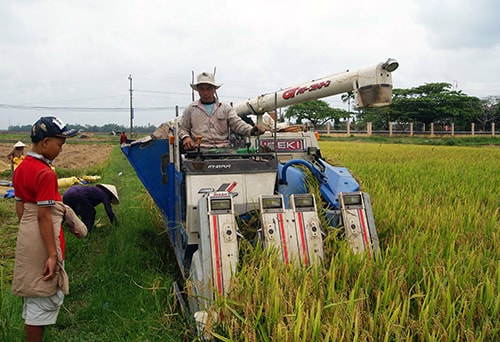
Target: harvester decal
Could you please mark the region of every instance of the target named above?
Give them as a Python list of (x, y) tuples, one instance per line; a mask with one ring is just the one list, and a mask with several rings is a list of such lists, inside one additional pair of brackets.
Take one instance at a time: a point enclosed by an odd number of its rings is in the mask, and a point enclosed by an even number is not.
[(301, 245), (301, 249), (303, 256), (304, 267), (309, 265), (309, 257), (308, 248), (305, 229), (303, 219), (302, 213), (298, 212), (300, 213), (297, 213), (298, 219), (297, 224), (298, 222), (299, 228), (300, 239)]
[(214, 259), (214, 277), (216, 281), (216, 286), (218, 294), (221, 295), (223, 294), (223, 277), (221, 267), (222, 267), (221, 258), (221, 252), (218, 217), (215, 214), (212, 218), (213, 231), (212, 237), (214, 241), (213, 245)]
[(289, 253), (287, 243), (287, 235), (285, 231), (285, 227), (282, 213), (278, 213), (278, 221), (279, 227), (280, 237), (282, 256), (285, 263), (285, 264), (289, 264), (290, 260), (289, 259)]

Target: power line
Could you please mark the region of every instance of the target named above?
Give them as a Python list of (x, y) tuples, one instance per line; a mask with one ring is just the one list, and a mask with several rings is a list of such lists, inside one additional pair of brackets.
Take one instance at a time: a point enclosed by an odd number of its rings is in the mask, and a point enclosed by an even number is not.
[[(62, 107), (40, 106), (12, 105), (7, 104), (0, 104), (0, 108), (14, 109), (27, 110), (39, 110), (62, 111), (90, 112), (119, 112), (128, 111), (131, 109), (128, 107)], [(170, 110), (175, 109), (175, 106), (170, 106), (166, 107), (136, 107), (135, 110), (145, 111), (149, 111)]]
[(137, 92), (152, 93), (166, 94), (175, 95), (186, 95), (186, 93), (176, 92), (169, 92), (163, 91), (149, 90), (133, 89), (133, 90)]
[(120, 98), (124, 96), (122, 95), (112, 95), (108, 96), (94, 97), (89, 98), (85, 98), (71, 99), (63, 100), (43, 101), (37, 101), (37, 103), (47, 103), (45, 104), (53, 103), (70, 102), (81, 101), (96, 100), (105, 99), (116, 98)]

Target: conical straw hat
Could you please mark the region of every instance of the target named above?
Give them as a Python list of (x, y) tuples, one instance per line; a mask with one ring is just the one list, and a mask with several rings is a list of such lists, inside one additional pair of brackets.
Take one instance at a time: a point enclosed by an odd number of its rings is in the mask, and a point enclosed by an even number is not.
[(114, 185), (106, 184), (97, 184), (96, 186), (100, 187), (101, 188), (111, 194), (111, 202), (114, 204), (119, 204), (119, 199), (116, 187)]
[(14, 143), (14, 148), (20, 147), (24, 147), (26, 146), (22, 141), (18, 141), (15, 145)]

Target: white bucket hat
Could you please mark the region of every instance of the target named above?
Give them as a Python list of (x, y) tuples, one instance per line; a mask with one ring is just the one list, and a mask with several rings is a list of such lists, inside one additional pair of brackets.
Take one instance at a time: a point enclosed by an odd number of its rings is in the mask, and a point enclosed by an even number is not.
[(26, 146), (22, 141), (18, 141), (15, 145), (14, 143), (14, 148), (21, 147), (26, 147)]
[(205, 72), (203, 72), (197, 76), (197, 80), (196, 83), (190, 84), (191, 88), (195, 90), (198, 90), (198, 85), (203, 84), (209, 84), (213, 86), (217, 89), (221, 87), (222, 85), (215, 82), (215, 77), (213, 73)]
[(101, 188), (111, 194), (111, 202), (114, 204), (119, 204), (119, 199), (117, 191), (115, 186), (114, 185), (104, 184), (97, 184), (96, 186)]

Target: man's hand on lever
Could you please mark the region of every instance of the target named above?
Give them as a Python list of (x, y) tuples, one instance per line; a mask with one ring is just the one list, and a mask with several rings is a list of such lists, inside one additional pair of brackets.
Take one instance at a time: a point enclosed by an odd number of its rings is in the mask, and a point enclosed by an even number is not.
[(250, 133), (253, 136), (264, 134), (266, 130), (263, 126), (259, 125), (255, 125), (252, 129)]

